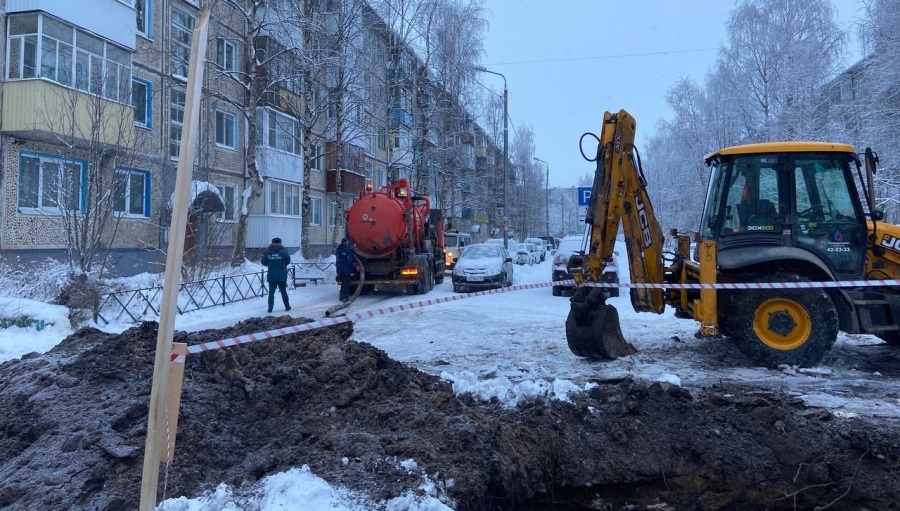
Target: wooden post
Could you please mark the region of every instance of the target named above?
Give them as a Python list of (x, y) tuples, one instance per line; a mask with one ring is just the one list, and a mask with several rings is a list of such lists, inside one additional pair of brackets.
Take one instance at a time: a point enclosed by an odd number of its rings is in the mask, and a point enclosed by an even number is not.
[(168, 390), (166, 398), (166, 428), (161, 452), (162, 462), (171, 462), (174, 456), (174, 450), (176, 439), (184, 372), (184, 360), (187, 354), (187, 343), (172, 343), (172, 349), (170, 373), (168, 380)]
[(194, 28), (189, 67), (182, 137), (177, 172), (163, 289), (149, 409), (141, 488), (140, 511), (153, 511), (156, 507), (161, 451), (164, 447), (165, 433), (165, 411), (168, 381), (171, 363), (172, 344), (184, 245), (198, 127), (207, 41), (209, 10), (204, 8)]

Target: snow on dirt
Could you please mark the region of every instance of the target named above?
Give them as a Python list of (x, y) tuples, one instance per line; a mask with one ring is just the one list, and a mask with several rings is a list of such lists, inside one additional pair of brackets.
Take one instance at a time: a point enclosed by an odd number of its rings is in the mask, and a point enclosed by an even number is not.
[[(569, 302), (541, 286), (436, 304), (188, 358), (175, 457), (166, 481), (165, 510), (234, 509), (304, 509), (389, 510), (574, 509), (804, 509), (829, 505), (831, 509), (892, 509), (900, 496), (900, 352), (872, 337), (843, 335), (819, 368), (753, 369), (727, 339), (694, 339), (696, 323), (671, 316), (631, 313), (627, 292), (609, 301), (619, 309), (623, 332), (639, 353), (606, 363), (580, 359), (569, 353), (563, 328)], [(0, 509), (133, 509), (138, 495), (156, 324), (78, 330), (49, 352), (17, 358), (21, 336), (0, 336), (0, 403)], [(292, 312), (265, 315), (264, 298), (178, 316), (179, 338), (191, 344), (320, 318), (336, 300), (338, 289), (331, 281), (292, 290)], [(357, 298), (349, 313), (455, 296), (448, 279), (426, 296), (383, 293)], [(516, 268), (515, 284), (524, 286), (549, 281), (550, 262)]]

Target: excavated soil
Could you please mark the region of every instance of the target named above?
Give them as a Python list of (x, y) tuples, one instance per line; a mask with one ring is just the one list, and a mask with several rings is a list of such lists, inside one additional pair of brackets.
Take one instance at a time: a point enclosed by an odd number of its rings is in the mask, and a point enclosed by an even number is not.
[[(900, 431), (897, 422), (841, 418), (770, 391), (717, 387), (694, 390), (626, 380), (604, 383), (570, 402), (537, 401), (513, 410), (455, 395), (446, 381), (396, 362), (372, 346), (351, 341), (351, 323), (231, 349), (188, 356), (175, 458), (168, 470), (167, 496), (197, 496), (223, 482), (245, 491), (265, 476), (305, 464), (324, 480), (385, 500), (418, 487), (426, 473), (456, 510), (522, 510), (643, 509), (714, 510), (801, 509), (896, 510), (900, 501)], [(80, 330), (45, 355), (34, 354), (0, 365), (0, 508), (7, 510), (136, 510), (140, 495), (142, 463), (157, 324), (148, 322), (115, 336), (88, 328)], [(190, 344), (275, 328), (304, 320), (271, 317), (246, 321), (226, 330), (177, 335)], [(415, 459), (417, 471), (401, 461)]]

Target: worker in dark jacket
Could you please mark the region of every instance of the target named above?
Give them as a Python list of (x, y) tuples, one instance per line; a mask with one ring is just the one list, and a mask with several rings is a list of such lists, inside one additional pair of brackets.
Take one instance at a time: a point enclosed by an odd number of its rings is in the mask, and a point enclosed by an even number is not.
[(268, 268), (267, 277), (267, 281), (269, 285), (268, 294), (268, 312), (272, 313), (274, 302), (274, 295), (276, 287), (280, 290), (281, 295), (286, 312), (291, 310), (286, 289), (286, 285), (288, 276), (287, 267), (290, 263), (290, 257), (280, 238), (277, 237), (272, 239), (272, 243), (268, 247), (267, 252), (262, 256), (261, 263)]
[(343, 238), (336, 251), (336, 267), (337, 279), (341, 286), (339, 297), (340, 301), (345, 302), (349, 300), (350, 295), (352, 275), (356, 270), (356, 265), (355, 256), (347, 238)]

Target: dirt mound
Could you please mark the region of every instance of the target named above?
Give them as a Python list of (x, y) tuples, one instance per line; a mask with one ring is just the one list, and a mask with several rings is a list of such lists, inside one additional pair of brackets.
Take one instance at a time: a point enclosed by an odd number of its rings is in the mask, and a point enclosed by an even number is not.
[[(458, 510), (619, 509), (793, 509), (895, 509), (900, 497), (900, 434), (896, 423), (840, 418), (771, 392), (715, 387), (693, 394), (682, 388), (624, 380), (603, 383), (569, 403), (539, 400), (513, 410), (455, 395), (447, 382), (399, 363), (369, 345), (350, 341), (352, 323), (231, 349), (188, 356), (175, 459), (167, 471), (167, 496), (196, 496), (222, 482), (245, 489), (267, 475), (305, 464), (326, 480), (385, 500), (417, 487), (426, 472)], [(12, 510), (54, 509), (133, 510), (138, 502), (157, 324), (145, 323), (116, 336), (84, 328), (44, 355), (30, 355), (0, 366), (0, 508)], [(177, 339), (191, 344), (290, 325), (298, 319), (270, 317), (243, 322), (230, 329), (177, 335)], [(421, 469), (413, 470), (400, 462), (412, 458)]]

